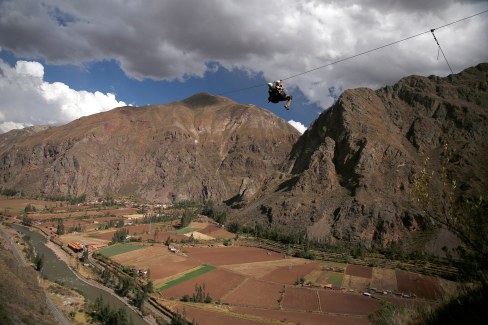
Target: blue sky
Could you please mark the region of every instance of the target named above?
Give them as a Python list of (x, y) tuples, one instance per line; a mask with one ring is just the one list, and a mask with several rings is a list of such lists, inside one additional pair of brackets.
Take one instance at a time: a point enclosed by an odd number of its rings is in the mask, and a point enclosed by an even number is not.
[[(359, 87), (380, 88), (411, 74), (447, 76), (450, 72), (445, 61), (437, 58), (437, 46), (429, 33), (360, 57), (285, 80), (286, 91), (294, 96), (293, 108), (288, 112), (279, 104), (268, 104), (266, 86), (236, 91), (298, 74), (480, 12), (488, 9), (488, 0), (451, 0), (411, 1), (390, 0), (258, 1), (136, 0), (79, 1), (43, 0), (3, 0), (0, 5), (0, 132), (37, 124), (63, 124), (77, 118), (123, 105), (163, 104), (184, 99), (198, 92), (224, 95), (239, 103), (256, 105), (269, 110), (303, 130), (346, 89)], [(486, 13), (435, 31), (455, 73), (479, 63), (488, 61), (488, 46), (486, 40), (488, 21)]]

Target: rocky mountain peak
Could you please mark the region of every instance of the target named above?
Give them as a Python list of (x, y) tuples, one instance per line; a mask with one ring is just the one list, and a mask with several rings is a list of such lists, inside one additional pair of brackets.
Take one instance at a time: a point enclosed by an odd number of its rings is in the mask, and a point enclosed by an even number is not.
[(184, 104), (191, 108), (206, 107), (211, 106), (215, 106), (225, 104), (234, 103), (236, 103), (225, 97), (214, 95), (213, 95), (206, 93), (198, 93), (182, 101)]
[[(310, 238), (331, 242), (340, 240), (384, 247), (401, 239), (405, 242), (426, 230), (431, 222), (423, 218), (413, 203), (411, 196), (413, 180), (428, 156), (435, 167), (442, 158), (444, 145), (448, 144), (451, 156), (448, 171), (456, 179), (462, 190), (471, 195), (482, 195), (488, 188), (488, 89), (487, 84), (488, 64), (482, 64), (445, 78), (412, 76), (403, 79), (394, 85), (374, 91), (366, 88), (351, 89), (344, 92), (333, 106), (323, 112), (293, 146), (288, 161), (289, 174), (268, 181), (266, 190), (260, 192), (256, 197), (255, 203), (238, 212), (238, 216), (246, 216), (251, 224), (257, 222), (268, 228), (306, 229)], [(437, 250), (444, 244), (439, 240)], [(279, 225), (273, 220), (280, 220)]]
[(34, 136), (26, 136), (1, 153), (0, 187), (22, 189), (25, 194), (51, 196), (77, 196), (83, 194), (90, 196), (115, 195), (135, 195), (143, 198), (165, 201), (213, 199), (218, 202), (231, 199), (235, 201), (245, 200), (259, 188), (264, 180), (277, 170), (300, 134), (293, 127), (270, 112), (251, 105), (241, 105), (223, 97), (206, 94), (198, 94), (185, 100), (164, 105), (152, 105), (141, 107), (123, 107), (81, 118), (65, 125), (49, 129)]

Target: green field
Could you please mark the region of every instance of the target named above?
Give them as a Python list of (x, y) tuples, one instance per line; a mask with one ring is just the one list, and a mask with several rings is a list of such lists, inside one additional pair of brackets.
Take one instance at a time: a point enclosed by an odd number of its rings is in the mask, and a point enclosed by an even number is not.
[(326, 278), (327, 278), (329, 283), (334, 287), (340, 288), (342, 286), (344, 275), (344, 273), (334, 272), (327, 272)]
[(99, 253), (107, 257), (110, 257), (128, 252), (144, 248), (145, 247), (141, 245), (123, 244), (118, 244), (110, 246), (109, 246), (98, 251), (98, 253)]
[(184, 275), (176, 279), (172, 280), (157, 288), (157, 289), (161, 291), (172, 287), (184, 282), (188, 280), (199, 276), (211, 271), (215, 269), (215, 267), (210, 265), (204, 264), (203, 265), (199, 267), (199, 268)]
[(182, 235), (199, 230), (198, 228), (184, 228), (177, 230), (172, 232), (172, 233), (180, 235)]

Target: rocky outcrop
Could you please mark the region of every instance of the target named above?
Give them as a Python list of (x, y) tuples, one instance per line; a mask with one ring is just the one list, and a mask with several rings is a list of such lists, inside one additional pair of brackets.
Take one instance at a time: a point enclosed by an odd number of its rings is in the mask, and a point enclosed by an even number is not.
[[(78, 196), (84, 194), (91, 196), (118, 195), (135, 195), (143, 198), (164, 201), (195, 200), (199, 201), (209, 199), (221, 201), (233, 198), (237, 201), (245, 201), (254, 190), (281, 165), (299, 134), (293, 127), (270, 112), (251, 105), (240, 105), (226, 98), (207, 94), (198, 94), (185, 100), (166, 105), (137, 107), (121, 107), (111, 111), (82, 118), (63, 126), (40, 130), (36, 133), (18, 138), (3, 149), (0, 156), (0, 187), (20, 189), (27, 195), (60, 196)], [(13, 131), (1, 136), (11, 139)]]
[(488, 64), (480, 64), (461, 73), (444, 78), (412, 76), (403, 79), (393, 86), (388, 86), (376, 91), (363, 88), (346, 90), (334, 105), (323, 113), (294, 145), (285, 168), (288, 172), (267, 180), (265, 187), (256, 194), (254, 203), (237, 212), (236, 217), (246, 221), (249, 225), (260, 223), (271, 228), (306, 229), (310, 237), (329, 242), (340, 240), (384, 247), (395, 241), (409, 242), (414, 235), (427, 230), (430, 224), (418, 211), (412, 200), (411, 194), (414, 178), (428, 156), (435, 169), (442, 157), (444, 145), (448, 144), (450, 159), (447, 172), (456, 179), (461, 189), (468, 195), (486, 194), (488, 187)]

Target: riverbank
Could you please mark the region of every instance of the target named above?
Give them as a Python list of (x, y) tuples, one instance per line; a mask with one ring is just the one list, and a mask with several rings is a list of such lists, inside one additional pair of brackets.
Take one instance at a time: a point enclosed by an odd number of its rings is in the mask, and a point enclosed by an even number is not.
[[(157, 325), (157, 324), (153, 317), (143, 316), (141, 312), (129, 303), (128, 299), (119, 296), (111, 289), (104, 286), (100, 283), (94, 280), (85, 277), (72, 267), (70, 262), (71, 256), (59, 246), (51, 241), (48, 241), (45, 245), (62, 261), (66, 264), (75, 276), (81, 281), (91, 286), (96, 287), (101, 290), (103, 290), (126, 305), (126, 307), (131, 309), (135, 313), (136, 313), (150, 325)], [(85, 266), (79, 266), (82, 268)]]
[(69, 288), (74, 289), (80, 292), (88, 299), (89, 303), (94, 304), (96, 299), (101, 296), (105, 302), (109, 304), (112, 308), (118, 309), (122, 307), (127, 310), (128, 313), (135, 325), (139, 325), (156, 324), (150, 320), (143, 319), (140, 312), (130, 305), (128, 301), (115, 294), (111, 289), (105, 287), (99, 283), (81, 276), (69, 263), (70, 257), (62, 248), (47, 240), (47, 235), (34, 228), (30, 229), (14, 223), (13, 228), (30, 237), (33, 244), (40, 255), (44, 255), (45, 262), (42, 271), (42, 275), (50, 281), (59, 283)]

